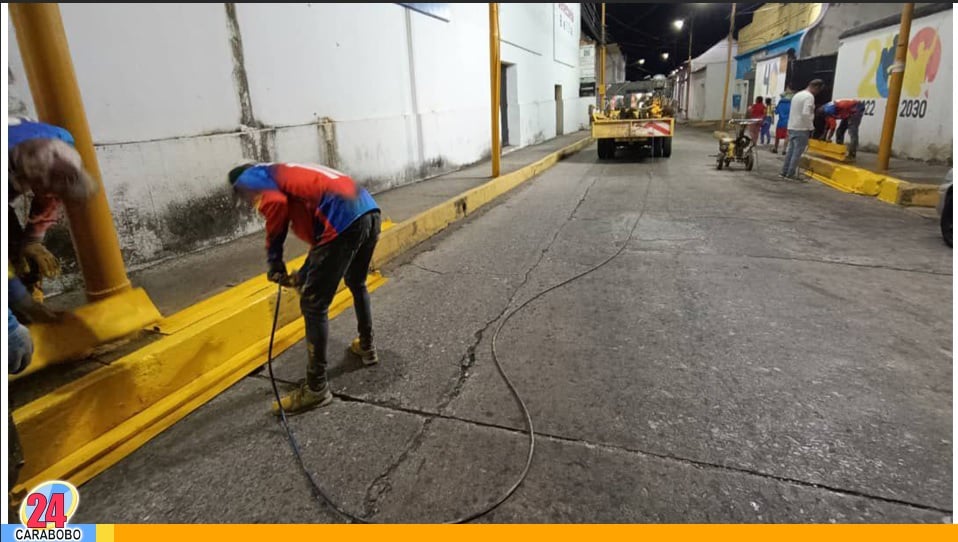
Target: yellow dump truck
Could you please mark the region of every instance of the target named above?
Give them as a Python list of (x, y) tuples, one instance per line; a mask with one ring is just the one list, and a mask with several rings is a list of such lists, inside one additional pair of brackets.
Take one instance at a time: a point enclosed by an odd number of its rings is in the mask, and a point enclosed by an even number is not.
[[(672, 136), (674, 132), (674, 121), (671, 104), (659, 97), (649, 99), (635, 98), (619, 100), (612, 99), (612, 105), (604, 111), (594, 111), (592, 117), (592, 137), (597, 141), (598, 155), (599, 159), (611, 159), (615, 157), (616, 148), (624, 146), (649, 146), (653, 157), (670, 157), (672, 150)], [(628, 106), (623, 105), (628, 101)]]

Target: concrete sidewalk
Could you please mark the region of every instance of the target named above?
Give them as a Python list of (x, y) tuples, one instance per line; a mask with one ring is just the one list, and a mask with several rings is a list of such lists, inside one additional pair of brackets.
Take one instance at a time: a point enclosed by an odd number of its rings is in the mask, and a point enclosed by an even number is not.
[[(206, 248), (189, 254), (170, 259), (131, 273), (130, 278), (135, 287), (144, 287), (162, 315), (169, 315), (266, 271), (263, 233), (259, 232), (218, 246)], [(453, 172), (375, 194), (375, 198), (382, 208), (384, 217), (398, 223), (458, 194), (482, 184), (491, 178), (491, 164), (489, 159)], [(511, 173), (590, 135), (588, 131), (579, 131), (552, 139), (540, 144), (508, 152), (501, 160), (501, 174)], [(83, 291), (77, 290), (49, 298), (48, 303), (55, 308), (63, 310), (84, 304)], [(307, 245), (291, 234), (287, 239), (286, 252), (287, 261), (306, 253)]]
[[(935, 164), (914, 160), (891, 158), (886, 175), (909, 182), (914, 183), (939, 185), (944, 182), (944, 177), (952, 166), (945, 164)], [(878, 172), (878, 159), (877, 154), (868, 152), (858, 152), (856, 160), (847, 164), (849, 165), (874, 172)]]

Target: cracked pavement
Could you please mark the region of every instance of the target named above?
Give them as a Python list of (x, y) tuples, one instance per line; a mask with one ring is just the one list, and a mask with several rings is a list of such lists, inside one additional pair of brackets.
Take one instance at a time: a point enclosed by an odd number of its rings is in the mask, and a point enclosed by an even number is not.
[[(951, 251), (940, 242), (936, 222), (906, 209), (835, 191), (819, 184), (777, 181), (774, 160), (760, 161), (756, 172), (713, 170), (709, 134), (680, 130), (671, 160), (626, 156), (598, 163), (593, 146), (568, 159), (467, 220), (448, 229), (384, 271), (391, 280), (372, 295), (381, 366), (365, 369), (341, 355), (356, 331), (351, 310), (331, 322), (331, 383), (338, 400), (328, 407), (291, 419), (307, 464), (341, 507), (378, 522), (447, 521), (482, 508), (513, 482), (525, 463), (527, 441), (522, 417), (495, 368), (490, 351), (492, 335), (502, 318), (540, 292), (619, 254), (602, 267), (533, 301), (502, 327), (497, 346), (501, 363), (526, 401), (537, 429), (537, 450), (529, 476), (514, 496), (480, 522), (945, 522), (952, 516), (952, 362)], [(248, 377), (83, 486), (78, 522), (338, 522), (344, 519), (314, 499), (277, 422), (268, 414), (271, 392), (267, 379)], [(293, 382), (305, 373), (305, 350), (301, 342), (277, 358), (277, 376)]]

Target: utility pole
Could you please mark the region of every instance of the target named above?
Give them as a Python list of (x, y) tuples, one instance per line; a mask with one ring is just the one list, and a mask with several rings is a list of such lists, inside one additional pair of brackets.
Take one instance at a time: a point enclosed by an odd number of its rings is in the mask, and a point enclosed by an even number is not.
[(498, 3), (489, 3), (490, 69), (491, 130), (492, 178), (500, 176), (501, 145), (500, 136), (500, 95), (501, 77)]
[(17, 3), (9, 8), (25, 70), (39, 120), (62, 127), (71, 133), (75, 140), (75, 147), (82, 159), (83, 166), (97, 184), (97, 194), (85, 201), (64, 201), (76, 254), (84, 281), (87, 299), (93, 302), (129, 291), (132, 287), (127, 275), (102, 179), (92, 138), (79, 89), (58, 3)]
[(602, 2), (601, 11), (601, 33), (600, 56), (599, 85), (598, 94), (599, 98), (599, 102), (598, 106), (600, 111), (604, 111), (606, 88), (605, 72), (606, 60), (606, 4)]
[(735, 22), (736, 4), (732, 3), (728, 41), (727, 61), (725, 85), (722, 106), (722, 118), (719, 130), (723, 129), (725, 125), (726, 119), (728, 95), (729, 91), (733, 41), (733, 37)]
[(690, 93), (692, 66), (692, 43), (693, 41), (692, 36), (694, 21), (694, 13), (690, 16), (689, 35), (688, 60), (686, 77), (685, 114), (687, 122), (690, 118), (689, 116), (690, 102)]
[(910, 37), (910, 32), (914, 3), (905, 3), (902, 10), (895, 59), (890, 69), (889, 87), (878, 153), (878, 169), (884, 171), (888, 169), (897, 117), (898, 107), (901, 95), (901, 91), (907, 58), (907, 50)]

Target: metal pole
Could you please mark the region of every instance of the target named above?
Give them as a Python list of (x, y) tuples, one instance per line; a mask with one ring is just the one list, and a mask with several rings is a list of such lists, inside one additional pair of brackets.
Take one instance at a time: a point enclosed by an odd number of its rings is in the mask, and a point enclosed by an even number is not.
[(889, 88), (878, 154), (878, 168), (883, 171), (888, 169), (897, 117), (898, 107), (901, 95), (901, 91), (907, 58), (907, 50), (910, 37), (910, 32), (914, 3), (905, 3), (902, 10), (895, 59), (894, 63), (890, 69)]
[(500, 138), (500, 97), (501, 75), (498, 3), (489, 3), (490, 47), (491, 111), (491, 127), (492, 177), (498, 177), (500, 173), (501, 143)]
[(685, 115), (687, 122), (690, 118), (689, 116), (690, 104), (690, 91), (692, 59), (692, 43), (693, 41), (692, 36), (694, 21), (694, 13), (690, 18), (690, 24), (688, 56), (688, 60), (686, 82), (685, 111)]
[(601, 32), (599, 86), (599, 106), (601, 112), (605, 109), (606, 85), (605, 71), (606, 61), (606, 4), (602, 2), (601, 11)]
[(127, 276), (95, 152), (58, 6), (54, 3), (18, 3), (9, 5), (10, 13), (35, 106), (40, 120), (65, 128), (74, 136), (76, 148), (83, 161), (83, 165), (98, 185), (97, 193), (86, 202), (64, 202), (69, 221), (71, 234), (80, 269), (84, 279), (87, 298), (91, 301), (106, 298), (131, 289), (131, 284)]
[(732, 53), (732, 46), (735, 21), (736, 4), (732, 3), (730, 22), (730, 28), (728, 38), (728, 43), (727, 60), (725, 86), (724, 90), (722, 106), (722, 119), (718, 129), (720, 130), (724, 128), (726, 120), (728, 95), (729, 91)]

